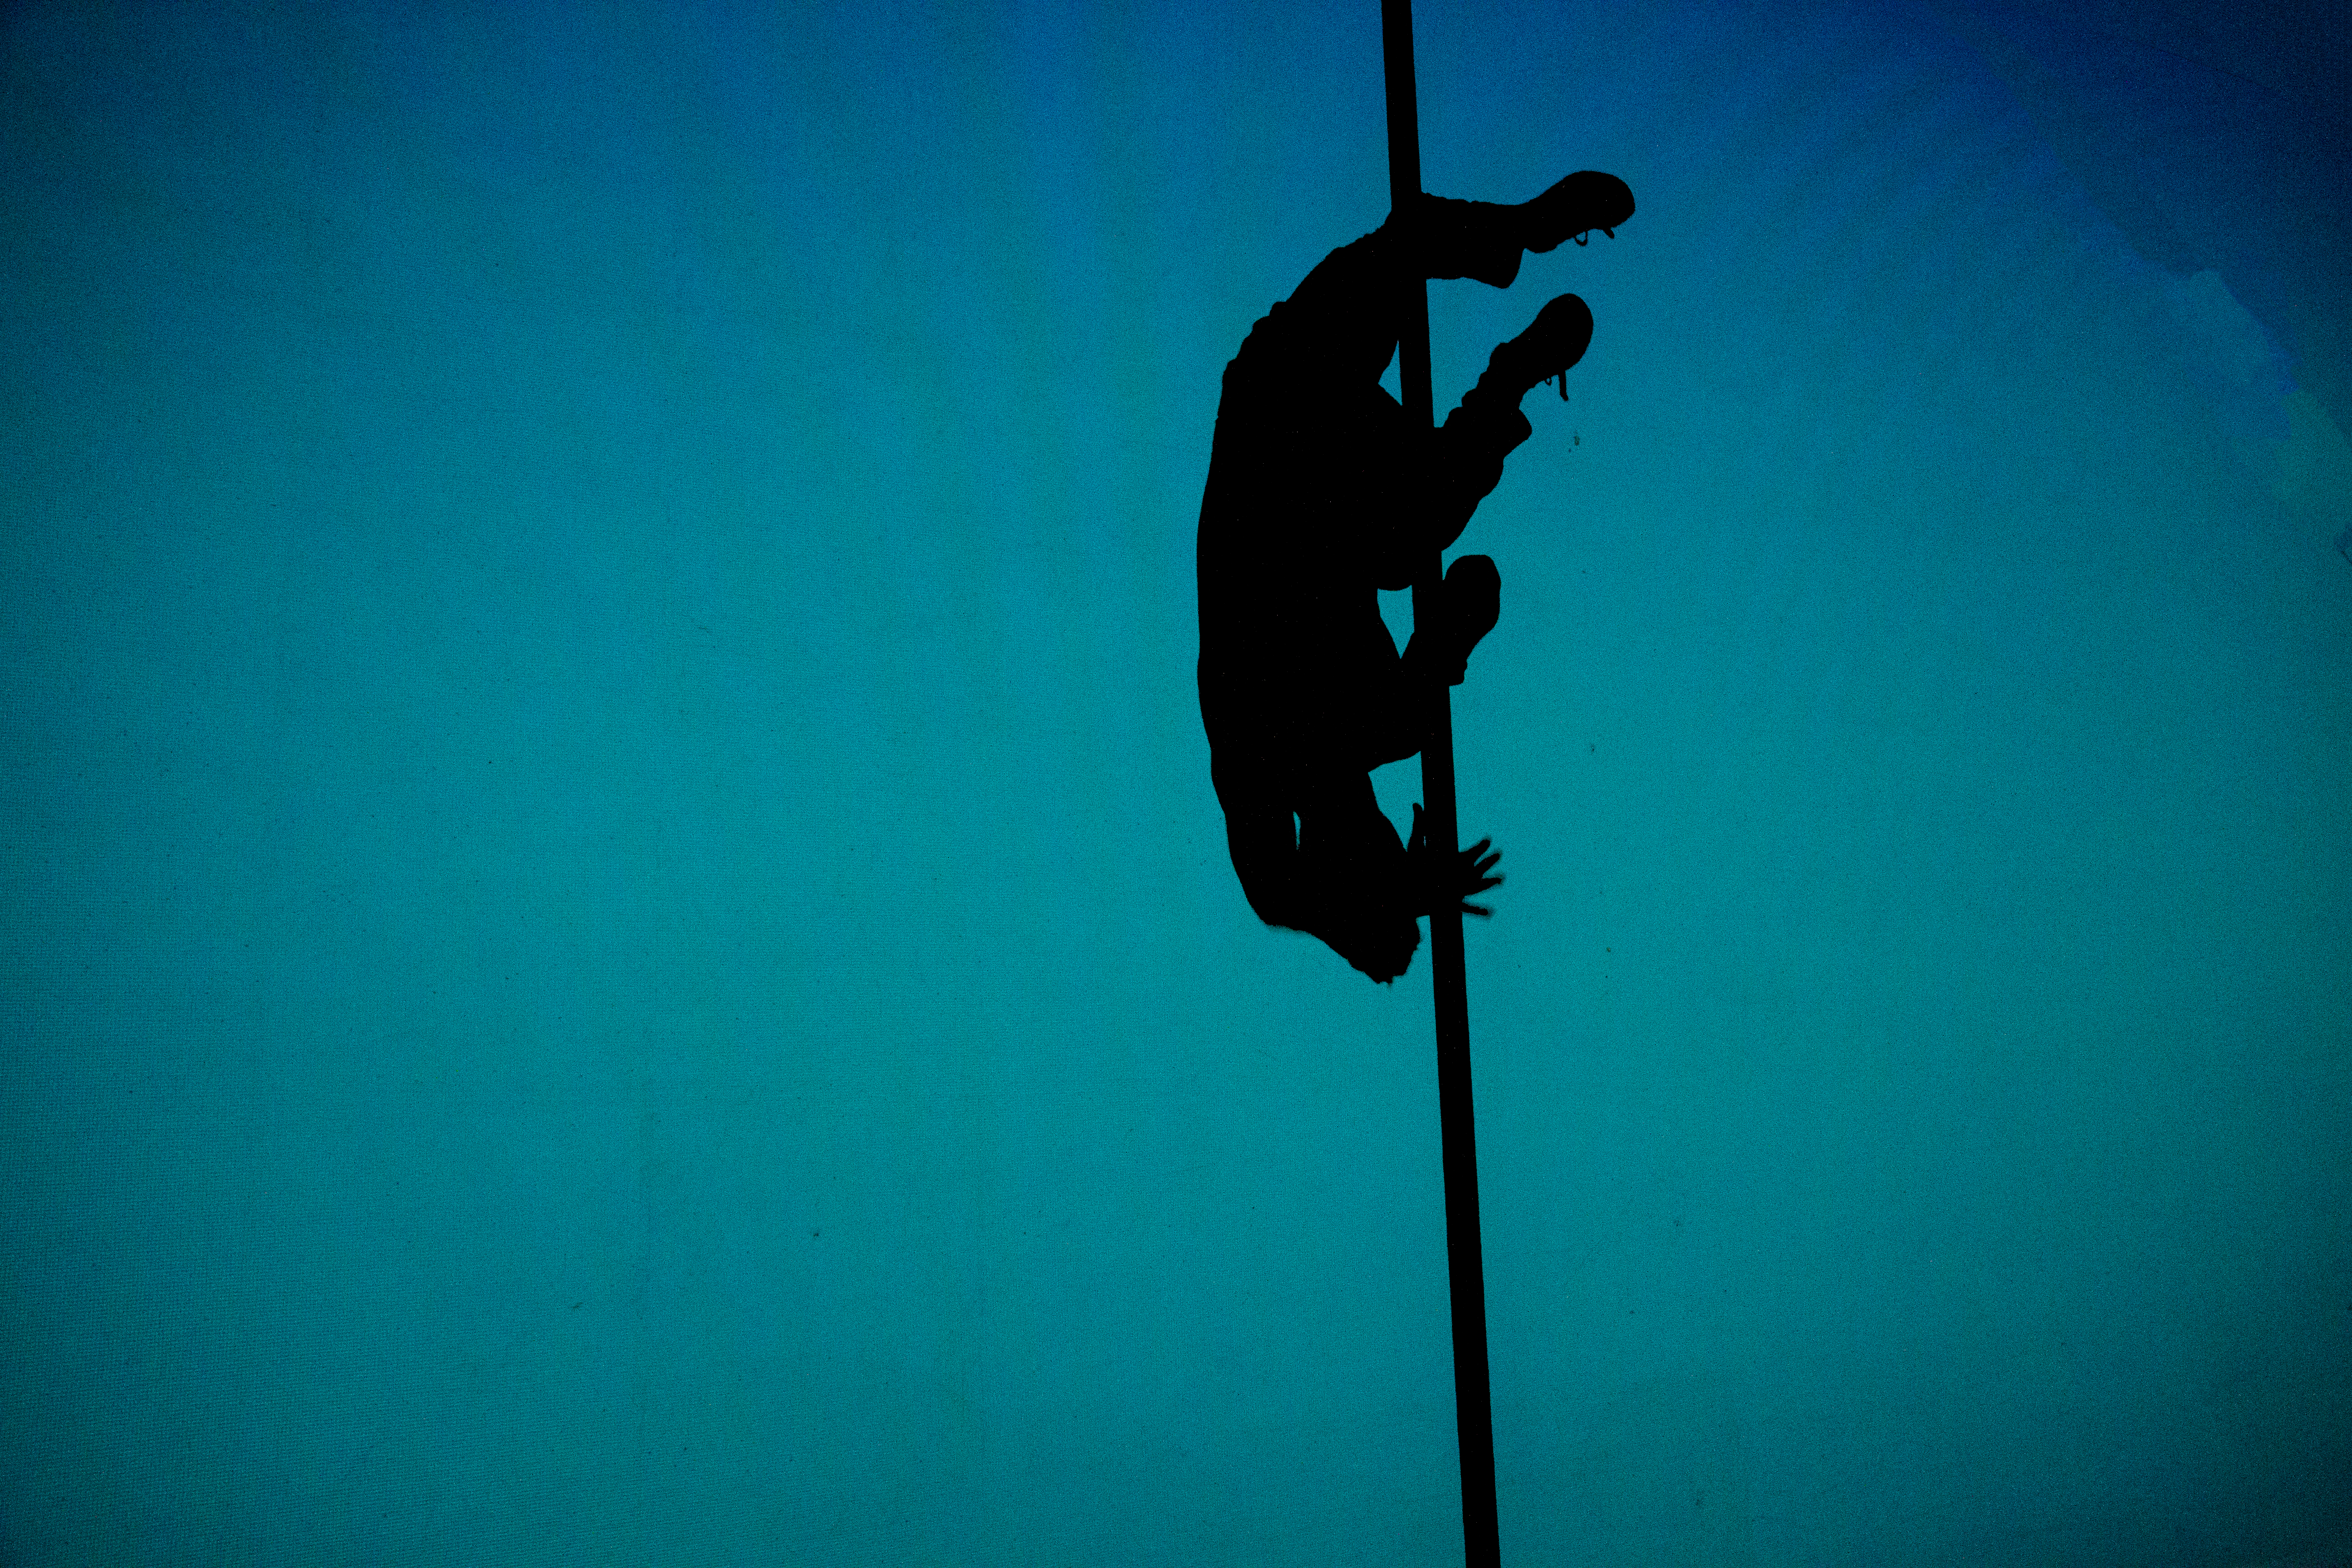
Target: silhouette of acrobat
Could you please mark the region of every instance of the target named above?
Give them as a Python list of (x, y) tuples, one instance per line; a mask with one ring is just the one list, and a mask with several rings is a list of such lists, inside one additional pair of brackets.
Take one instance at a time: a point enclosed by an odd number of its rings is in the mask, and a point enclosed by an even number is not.
[(1498, 484), (1507, 455), (1532, 435), (1518, 405), (1524, 394), (1580, 361), (1593, 330), (1589, 309), (1572, 293), (1551, 300), (1524, 333), (1496, 347), (1483, 375), (1437, 430), (1419, 429), (1379, 382), (1397, 346), (1404, 290), (1427, 279), (1472, 278), (1500, 289), (1516, 279), (1522, 257), (1623, 222), (1633, 213), (1632, 192), (1613, 175), (1575, 173), (1528, 203), (1506, 205), (1429, 197), (1321, 261), (1289, 298), (1255, 323), (1225, 371), (1199, 528), (1200, 699), (1232, 859), (1249, 903), (1264, 922), (1312, 933), (1376, 982), (1403, 973), (1420, 941), (1418, 919), (1455, 900), (1466, 914), (1489, 913), (1467, 899), (1500, 883), (1487, 839), (1449, 857), (1431, 851), (1416, 805), (1410, 848), (1378, 807), (1370, 771), (1422, 750), (1433, 681), (1461, 684), (1469, 652), (1498, 619), (1500, 574), (1486, 555), (1457, 558), (1401, 658), (1381, 616), (1376, 590), (1409, 587), (1421, 563), (1458, 539), (1479, 501)]

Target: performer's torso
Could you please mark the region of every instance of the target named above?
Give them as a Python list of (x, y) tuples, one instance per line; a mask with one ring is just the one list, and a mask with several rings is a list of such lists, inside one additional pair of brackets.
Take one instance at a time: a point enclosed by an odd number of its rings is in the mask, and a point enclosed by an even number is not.
[(1281, 749), (1362, 727), (1354, 710), (1369, 700), (1387, 700), (1398, 654), (1379, 610), (1378, 588), (1407, 586), (1412, 565), (1400, 547), (1415, 502), (1420, 450), (1404, 411), (1375, 383), (1301, 386), (1293, 378), (1273, 384), (1250, 375), (1245, 347), (1226, 374), (1199, 526), (1198, 569), (1202, 710), (1212, 744)]

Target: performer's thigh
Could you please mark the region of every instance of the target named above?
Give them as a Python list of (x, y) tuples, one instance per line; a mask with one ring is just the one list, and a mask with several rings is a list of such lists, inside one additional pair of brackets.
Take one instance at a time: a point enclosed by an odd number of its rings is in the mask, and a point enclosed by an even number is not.
[(1257, 358), (1266, 369), (1315, 380), (1377, 382), (1397, 345), (1400, 279), (1395, 262), (1400, 250), (1383, 228), (1333, 251), (1253, 331), (1238, 363)]

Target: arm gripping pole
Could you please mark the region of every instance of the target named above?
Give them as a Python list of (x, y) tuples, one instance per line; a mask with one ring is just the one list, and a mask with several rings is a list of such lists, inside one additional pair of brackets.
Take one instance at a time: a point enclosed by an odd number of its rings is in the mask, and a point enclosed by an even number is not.
[[(1497, 1568), (1499, 1551), (1467, 1018), (1462, 914), (1450, 900), (1430, 916), (1454, 1375), (1466, 1568)], [(1410, 0), (1381, 0), (1392, 216), (1408, 215), (1422, 193)], [(1424, 822), (1432, 850), (1451, 859), (1458, 846), (1449, 692), (1441, 683), (1434, 687), (1423, 756)], [(1433, 426), (1426, 284), (1416, 275), (1400, 300), (1400, 384), (1405, 411), (1423, 431)], [(1433, 625), (1443, 573), (1442, 552), (1433, 549), (1417, 572), (1413, 597), (1416, 626)]]

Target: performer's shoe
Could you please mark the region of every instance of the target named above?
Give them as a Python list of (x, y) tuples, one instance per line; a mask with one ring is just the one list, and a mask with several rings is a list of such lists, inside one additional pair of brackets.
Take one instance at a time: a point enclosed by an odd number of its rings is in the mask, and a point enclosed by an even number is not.
[(1549, 251), (1572, 236), (1581, 244), (1589, 231), (1597, 228), (1612, 235), (1615, 226), (1626, 221), (1634, 212), (1634, 201), (1629, 187), (1618, 177), (1596, 171), (1580, 171), (1566, 177), (1536, 198), (1511, 210), (1520, 216), (1519, 242), (1525, 250), (1539, 253)]
[(1513, 407), (1526, 392), (1579, 363), (1587, 350), (1594, 329), (1589, 308), (1576, 294), (1561, 294), (1547, 304), (1526, 331), (1496, 347), (1475, 391), (1509, 399)]
[(1456, 558), (1444, 576), (1431, 644), (1444, 650), (1438, 669), (1449, 686), (1462, 685), (1465, 678), (1467, 658), (1476, 645), (1496, 626), (1499, 616), (1499, 574), (1491, 558), (1474, 554)]
[(1497, 625), (1499, 616), (1499, 574), (1492, 559), (1480, 553), (1458, 557), (1446, 571), (1444, 580), (1444, 613), (1452, 624), (1452, 633), (1465, 658)]

